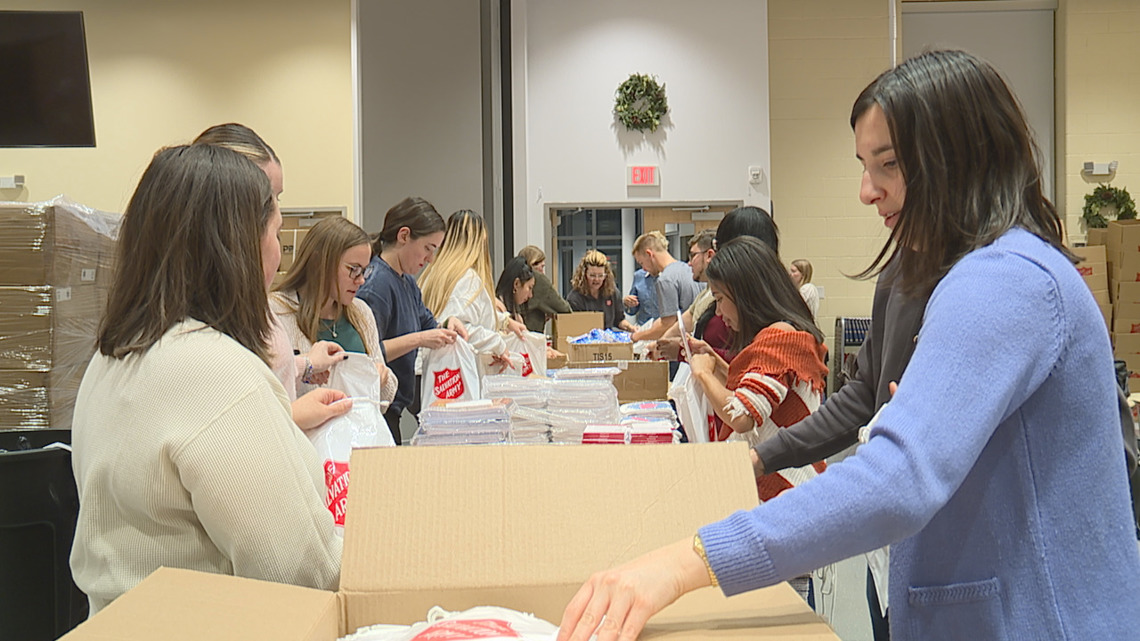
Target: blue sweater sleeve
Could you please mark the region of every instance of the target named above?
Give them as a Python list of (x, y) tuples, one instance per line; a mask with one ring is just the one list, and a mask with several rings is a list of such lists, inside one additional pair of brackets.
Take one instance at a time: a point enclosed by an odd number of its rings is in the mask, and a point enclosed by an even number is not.
[(965, 256), (940, 282), (929, 301), (916, 348), (894, 398), (883, 410), (868, 442), (851, 458), (830, 467), (826, 473), (750, 511), (738, 513), (700, 530), (710, 563), (725, 593), (730, 595), (780, 582), (827, 564), (898, 541), (921, 530), (963, 483), (999, 423), (1014, 413), (1045, 380), (1061, 354), (1063, 323), (1059, 292), (1054, 276), (1035, 259), (1001, 246), (1001, 241)]

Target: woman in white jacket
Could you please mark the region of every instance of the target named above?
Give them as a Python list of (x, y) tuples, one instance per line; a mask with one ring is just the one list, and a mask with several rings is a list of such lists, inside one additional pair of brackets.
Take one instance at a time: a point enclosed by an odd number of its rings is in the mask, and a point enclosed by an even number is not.
[(459, 210), (448, 218), (443, 242), (434, 261), (423, 270), (419, 279), (425, 305), (441, 324), (452, 318), (457, 318), (466, 325), (470, 343), (477, 353), (493, 355), (496, 359), (505, 362), (506, 344), (500, 330), (513, 331), (520, 335), (527, 330), (522, 323), (511, 318), (507, 312), (496, 310), (486, 225), (482, 217), (471, 210)]

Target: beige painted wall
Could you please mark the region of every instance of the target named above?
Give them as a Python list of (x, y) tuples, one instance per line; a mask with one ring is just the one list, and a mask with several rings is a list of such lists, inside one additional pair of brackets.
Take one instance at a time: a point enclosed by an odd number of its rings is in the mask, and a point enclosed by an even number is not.
[(140, 0), (8, 0), (4, 9), (82, 10), (85, 14), (97, 147), (86, 149), (0, 149), (0, 175), (26, 174), (25, 188), (0, 190), (0, 200), (40, 201), (62, 193), (83, 204), (109, 211), (122, 211), (151, 155), (161, 146), (187, 142), (209, 125), (229, 121), (243, 122), (258, 131), (281, 156), (285, 170), (283, 207), (353, 206), (353, 114), (350, 42), (350, 1), (267, 0), (163, 2)]
[(1067, 218), (1067, 232), (1072, 242), (1085, 240), (1085, 229), (1080, 223), (1084, 196), (1106, 178), (1087, 178), (1080, 173), (1084, 161), (1119, 162), (1118, 173), (1110, 177), (1112, 186), (1128, 188), (1134, 199), (1140, 197), (1140, 4), (1134, 0), (1060, 0), (1058, 16), (1058, 142), (1064, 141), (1058, 159), (1064, 173), (1059, 183), (1064, 189), (1058, 195), (1058, 203)]
[(861, 90), (890, 64), (888, 3), (878, 0), (769, 0), (769, 80), (770, 84), (772, 192), (774, 216), (781, 230), (781, 254), (785, 261), (806, 257), (814, 265), (813, 283), (824, 288), (825, 296), (820, 305), (818, 324), (831, 340), (836, 316), (869, 316), (874, 283), (846, 278), (866, 267), (889, 236), (873, 207), (864, 206), (857, 200), (862, 168), (854, 155), (854, 138), (848, 123), (851, 105)]

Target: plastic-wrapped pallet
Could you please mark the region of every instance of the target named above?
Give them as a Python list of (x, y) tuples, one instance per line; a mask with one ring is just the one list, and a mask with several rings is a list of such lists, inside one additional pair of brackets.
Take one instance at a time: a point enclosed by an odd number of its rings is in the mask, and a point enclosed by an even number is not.
[(116, 245), (121, 215), (93, 210), (60, 197), (50, 201), (38, 203), (0, 203), (0, 317), (0, 428), (70, 428), (78, 386), (94, 351), (95, 336), (113, 279)]

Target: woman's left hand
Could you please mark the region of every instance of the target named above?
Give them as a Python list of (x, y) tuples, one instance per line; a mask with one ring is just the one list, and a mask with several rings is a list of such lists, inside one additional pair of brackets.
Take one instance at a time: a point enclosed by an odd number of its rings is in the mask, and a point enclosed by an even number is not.
[(715, 370), (716, 360), (714, 355), (706, 353), (694, 354), (690, 363), (691, 370), (694, 375), (698, 375), (704, 373), (713, 373)]
[(686, 539), (654, 551), (616, 568), (594, 574), (580, 589), (564, 611), (557, 641), (586, 641), (596, 631), (598, 641), (635, 640), (650, 618), (685, 593), (710, 584), (710, 578), (703, 562), (692, 547), (693, 539)]

